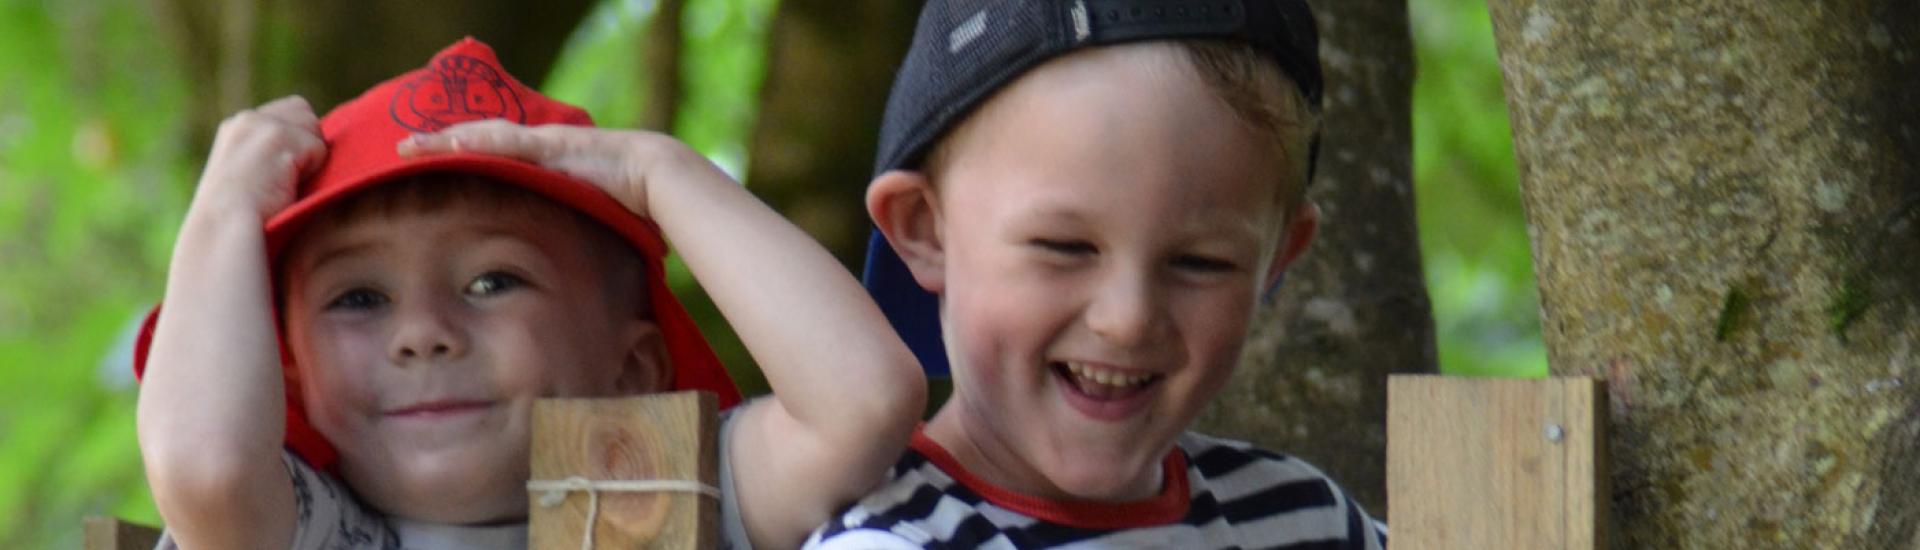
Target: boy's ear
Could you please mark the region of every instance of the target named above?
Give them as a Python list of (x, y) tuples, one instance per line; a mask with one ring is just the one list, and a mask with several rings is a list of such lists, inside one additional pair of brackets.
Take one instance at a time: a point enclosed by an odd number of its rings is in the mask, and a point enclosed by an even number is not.
[(673, 372), (666, 358), (665, 343), (657, 324), (650, 320), (637, 320), (631, 325), (626, 353), (614, 385), (619, 395), (635, 395), (661, 392), (671, 388), (673, 383)]
[(876, 226), (913, 275), (918, 285), (929, 292), (940, 293), (944, 288), (944, 248), (940, 231), (938, 193), (924, 173), (910, 170), (893, 170), (881, 174), (870, 183), (866, 195), (867, 209)]
[(1303, 200), (1298, 208), (1288, 216), (1285, 229), (1280, 241), (1279, 248), (1269, 269), (1263, 288), (1271, 289), (1286, 269), (1308, 249), (1317, 233), (1321, 210), (1312, 202)]

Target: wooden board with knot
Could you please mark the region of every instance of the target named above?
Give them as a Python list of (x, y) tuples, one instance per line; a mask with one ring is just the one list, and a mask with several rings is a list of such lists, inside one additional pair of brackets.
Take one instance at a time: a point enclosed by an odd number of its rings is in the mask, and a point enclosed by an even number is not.
[[(531, 458), (531, 479), (551, 484), (573, 479), (577, 486), (556, 492), (530, 489), (529, 547), (536, 550), (583, 548), (583, 538), (591, 536), (593, 548), (708, 549), (717, 546), (718, 497), (684, 488), (634, 490), (631, 482), (694, 482), (701, 487), (717, 487), (717, 417), (715, 396), (702, 392), (680, 392), (611, 399), (543, 399), (534, 406)], [(592, 492), (578, 485), (581, 481), (595, 487)]]

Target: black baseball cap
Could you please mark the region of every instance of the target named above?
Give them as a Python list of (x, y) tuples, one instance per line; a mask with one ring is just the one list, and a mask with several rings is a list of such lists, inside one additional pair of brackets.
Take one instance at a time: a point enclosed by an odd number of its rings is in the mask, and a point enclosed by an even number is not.
[[(1243, 41), (1270, 55), (1283, 74), (1295, 82), (1312, 110), (1322, 103), (1324, 84), (1319, 62), (1317, 29), (1305, 0), (929, 0), (922, 9), (912, 43), (891, 90), (881, 128), (874, 175), (891, 170), (918, 168), (936, 142), (983, 102), (1025, 72), (1046, 61), (1083, 48), (1161, 39), (1222, 39)], [(863, 279), (870, 294), (931, 376), (945, 375), (949, 369), (941, 336), (937, 298), (919, 286), (880, 232), (875, 230), (870, 237)], [(1309, 148), (1309, 175), (1318, 150), (1316, 138)]]

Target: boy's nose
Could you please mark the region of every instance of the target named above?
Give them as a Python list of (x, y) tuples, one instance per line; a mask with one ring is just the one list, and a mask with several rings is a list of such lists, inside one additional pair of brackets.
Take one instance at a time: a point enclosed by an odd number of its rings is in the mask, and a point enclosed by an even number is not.
[(412, 361), (458, 357), (465, 353), (467, 346), (466, 338), (450, 319), (448, 313), (442, 308), (424, 304), (402, 309), (400, 313), (391, 343), (390, 358), (395, 364), (405, 364)]
[(1122, 348), (1138, 346), (1149, 343), (1161, 327), (1161, 297), (1153, 283), (1151, 275), (1144, 273), (1122, 273), (1107, 277), (1093, 293), (1085, 315), (1089, 328), (1108, 343)]

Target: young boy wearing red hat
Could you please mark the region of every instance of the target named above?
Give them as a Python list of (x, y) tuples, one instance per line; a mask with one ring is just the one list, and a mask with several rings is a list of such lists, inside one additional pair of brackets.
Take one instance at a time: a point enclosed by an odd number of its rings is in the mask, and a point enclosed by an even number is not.
[(925, 365), (941, 370), (951, 362), (954, 393), (914, 438), (883, 486), (816, 533), (809, 545), (821, 548), (1379, 548), (1384, 537), (1330, 478), (1303, 461), (1190, 431), (1195, 417), (1230, 378), (1260, 297), (1312, 240), (1319, 213), (1302, 195), (1311, 176), (1321, 82), (1314, 22), (1304, 0), (1072, 0), (1045, 2), (930, 0), (887, 103), (876, 175), (865, 196), (878, 233), (868, 252), (868, 288)]
[(489, 49), (470, 38), (441, 52), (426, 67), (388, 81), (320, 118), (297, 96), (234, 115), (222, 124), (175, 247), (163, 309), (150, 318), (137, 358), (144, 377), (137, 416), (143, 461), (172, 544), (190, 548), (432, 548), (525, 547), (530, 407), (539, 398), (608, 396), (691, 389), (715, 392), (724, 408), (741, 397), (664, 281), (665, 233), (759, 361), (777, 395), (726, 412), (721, 435), (722, 540), (729, 546), (789, 547), (871, 486), (905, 444), (925, 397), (918, 363), (857, 284), (827, 253), (696, 153), (665, 135), (592, 129), (585, 111), (542, 96), (506, 75)]

